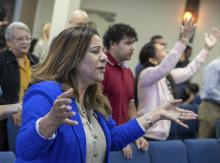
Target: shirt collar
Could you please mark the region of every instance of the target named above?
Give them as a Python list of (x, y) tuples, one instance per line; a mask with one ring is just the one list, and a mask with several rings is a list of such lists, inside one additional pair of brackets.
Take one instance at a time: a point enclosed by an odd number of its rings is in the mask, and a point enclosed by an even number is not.
[(112, 55), (112, 53), (111, 55), (108, 51), (106, 54), (108, 58), (107, 63), (111, 65), (112, 66), (127, 67), (124, 65), (124, 61), (123, 63), (119, 63)]

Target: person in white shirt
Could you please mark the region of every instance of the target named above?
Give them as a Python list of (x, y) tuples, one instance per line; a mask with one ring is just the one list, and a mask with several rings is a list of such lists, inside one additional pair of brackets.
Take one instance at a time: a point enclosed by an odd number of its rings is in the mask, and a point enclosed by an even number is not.
[[(187, 67), (183, 68), (175, 68), (178, 61), (193, 33), (194, 27), (192, 20), (189, 20), (186, 24), (182, 29), (181, 37), (170, 52), (168, 53), (165, 47), (157, 43), (147, 43), (142, 49), (140, 53), (139, 59), (143, 67), (138, 76), (136, 80), (135, 92), (136, 96), (136, 104), (138, 107), (138, 115), (142, 115), (151, 111), (155, 109), (160, 105), (165, 102), (174, 99), (172, 85), (171, 81), (176, 84), (182, 83), (192, 77), (200, 68), (205, 61), (208, 56), (209, 51), (213, 48), (219, 38), (220, 32), (218, 29), (214, 28), (211, 30), (210, 34), (205, 34), (205, 47), (201, 51)], [(165, 140), (169, 136), (170, 126), (170, 121), (164, 120), (158, 122), (145, 133), (145, 138), (149, 139), (160, 140)]]

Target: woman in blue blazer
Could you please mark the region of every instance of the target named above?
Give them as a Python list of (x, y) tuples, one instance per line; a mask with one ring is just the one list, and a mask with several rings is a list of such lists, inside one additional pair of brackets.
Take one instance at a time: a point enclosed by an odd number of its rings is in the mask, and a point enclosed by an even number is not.
[(27, 91), (24, 98), (23, 104), (22, 125), (17, 138), (17, 158), (16, 163), (24, 163), (28, 162), (39, 163), (72, 163), (109, 162), (109, 156), (110, 150), (119, 150), (139, 137), (142, 136), (149, 127), (161, 119), (167, 119), (172, 120), (181, 125), (187, 127), (182, 121), (190, 119), (194, 119), (198, 116), (192, 112), (177, 108), (174, 105), (180, 102), (178, 100), (165, 104), (155, 111), (138, 118), (132, 120), (125, 124), (118, 126), (110, 116), (111, 112), (110, 106), (107, 99), (102, 93), (99, 82), (103, 80), (107, 58), (103, 51), (103, 45), (101, 39), (96, 31), (89, 27), (77, 27), (67, 29), (62, 32), (53, 40), (46, 60), (40, 65), (34, 69), (32, 84)]

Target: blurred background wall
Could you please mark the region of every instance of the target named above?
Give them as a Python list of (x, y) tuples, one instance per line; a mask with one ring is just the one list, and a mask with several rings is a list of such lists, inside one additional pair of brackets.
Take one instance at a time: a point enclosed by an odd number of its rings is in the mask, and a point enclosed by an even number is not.
[[(186, 0), (111, 0), (30, 0), (0, 0), (0, 5), (4, 7), (8, 10), (9, 21), (18, 20), (23, 21), (29, 25), (33, 33), (33, 37), (39, 37), (42, 25), (46, 22), (52, 21), (52, 29), (57, 32), (62, 30), (65, 26), (68, 17), (73, 9), (82, 8), (88, 12), (90, 21), (95, 22), (101, 37), (109, 25), (120, 22), (128, 24), (135, 28), (139, 38), (138, 42), (136, 44), (136, 49), (131, 61), (130, 60), (129, 65), (133, 71), (138, 61), (138, 54), (142, 46), (149, 41), (150, 37), (156, 34), (160, 34), (164, 36), (168, 44), (168, 48), (172, 48), (179, 36), (179, 25), (181, 24), (183, 13), (185, 8)], [(198, 15), (197, 26), (192, 44), (193, 50), (193, 55), (191, 61), (204, 45), (204, 34), (206, 31), (210, 31), (211, 27), (217, 26), (216, 27), (220, 28), (220, 0), (200, 0), (200, 5)], [(212, 51), (206, 64), (211, 60), (220, 56), (220, 42)], [(200, 84), (201, 84), (203, 71), (203, 68), (192, 80)], [(55, 6), (59, 4), (59, 8)], [(69, 11), (64, 11), (66, 9)]]

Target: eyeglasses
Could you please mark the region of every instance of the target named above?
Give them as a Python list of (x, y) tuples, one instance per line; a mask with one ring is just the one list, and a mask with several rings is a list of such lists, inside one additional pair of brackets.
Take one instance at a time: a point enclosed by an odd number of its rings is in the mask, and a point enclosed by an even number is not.
[(12, 39), (18, 41), (18, 42), (27, 41), (31, 41), (33, 39), (29, 36), (24, 36), (26, 37), (12, 37)]

